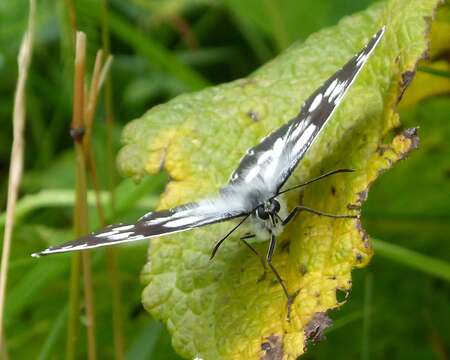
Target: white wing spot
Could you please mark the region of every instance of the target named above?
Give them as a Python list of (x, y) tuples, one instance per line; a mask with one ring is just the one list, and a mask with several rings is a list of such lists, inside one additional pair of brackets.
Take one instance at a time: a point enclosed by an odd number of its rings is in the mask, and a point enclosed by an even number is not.
[(255, 166), (246, 174), (245, 178), (245, 182), (249, 183), (250, 182), (257, 176), (260, 170), (260, 168), (259, 166)]
[(356, 64), (358, 67), (362, 65), (365, 61), (367, 58), (369, 54), (364, 52), (362, 53), (358, 56)]
[(319, 93), (314, 99), (310, 106), (308, 110), (310, 112), (314, 111), (320, 104), (322, 100), (323, 96), (322, 93)]
[(336, 80), (335, 78), (334, 80), (328, 87), (324, 94), (325, 97), (328, 97), (334, 89), (336, 86), (338, 82), (337, 78)]
[(338, 84), (332, 92), (330, 96), (329, 97), (328, 101), (331, 103), (337, 97), (341, 94), (344, 88), (344, 82), (340, 82), (342, 83), (338, 83)]
[(348, 82), (348, 80), (345, 80), (342, 84), (342, 89), (340, 93), (336, 98), (334, 101), (335, 106), (336, 104), (337, 106), (339, 102), (340, 102), (343, 97), (345, 93), (345, 89)]
[(170, 221), (165, 224), (164, 223), (164, 227), (178, 227), (190, 224), (200, 220), (200, 218), (196, 216), (189, 216), (189, 217), (178, 219)]
[(272, 150), (269, 150), (265, 152), (261, 154), (262, 155), (258, 158), (257, 163), (259, 165), (263, 163), (268, 160), (268, 159), (272, 157)]
[(113, 235), (117, 233), (118, 232), (114, 230), (112, 231), (111, 231), (100, 233), (94, 236), (102, 238), (103, 237), (107, 237)]
[(124, 225), (126, 226), (122, 226), (114, 228), (115, 231), (124, 231), (132, 229), (135, 226), (133, 225)]
[(304, 132), (297, 141), (294, 146), (293, 151), (294, 154), (298, 154), (302, 148), (303, 148), (310, 138), (312, 134), (315, 130), (316, 129), (316, 125), (312, 124), (310, 124), (305, 130)]
[(113, 241), (126, 239), (127, 238), (131, 235), (135, 233), (133, 232), (124, 232), (126, 233), (121, 233), (113, 235), (109, 237), (109, 240)]

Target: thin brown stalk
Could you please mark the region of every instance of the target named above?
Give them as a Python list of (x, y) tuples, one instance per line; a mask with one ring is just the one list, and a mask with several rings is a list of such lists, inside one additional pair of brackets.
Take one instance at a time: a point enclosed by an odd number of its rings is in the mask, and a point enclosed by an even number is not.
[(76, 13), (74, 4), (72, 0), (66, 0), (66, 6), (68, 14), (70, 26), (71, 27), (72, 35), (71, 39), (73, 45), (73, 41), (75, 41), (76, 35), (77, 24), (76, 19)]
[(3, 360), (9, 360), (9, 356), (7, 351), (6, 346), (2, 346), (1, 344), (6, 344), (6, 343), (3, 336), (0, 342), (0, 359)]
[(101, 204), (100, 193), (100, 188), (97, 175), (95, 159), (91, 145), (92, 137), (91, 138), (92, 130), (92, 126), (98, 99), (98, 96), (101, 89), (101, 83), (102, 75), (105, 76), (104, 71), (106, 64), (102, 67), (103, 51), (99, 50), (96, 55), (96, 59), (89, 92), (85, 115), (85, 136), (83, 140), (83, 146), (89, 171), (91, 175), (95, 194), (97, 211), (99, 216), (101, 225), (105, 227), (106, 223), (104, 212)]
[[(76, 237), (82, 231), (82, 227), (86, 225), (85, 214), (82, 214), (82, 209), (80, 193), (80, 187), (86, 183), (85, 179), (84, 160), (81, 143), (83, 135), (83, 124), (84, 90), (85, 59), (86, 47), (86, 36), (82, 33), (77, 33), (76, 40), (74, 79), (73, 112), (71, 128), (71, 135), (74, 141), (76, 160), (76, 196), (74, 214), (74, 229)], [(69, 309), (66, 358), (71, 360), (76, 358), (76, 353), (78, 338), (78, 330), (80, 310), (80, 277), (81, 257), (80, 253), (74, 253), (72, 257), (69, 300)], [(80, 217), (76, 216), (80, 213)]]
[[(107, 144), (108, 166), (108, 175), (109, 181), (108, 186), (111, 196), (111, 209), (114, 210), (114, 196), (115, 176), (115, 172), (113, 151), (112, 130), (114, 117), (112, 103), (112, 80), (111, 73), (108, 72), (105, 82), (104, 100), (105, 106), (107, 130)], [(110, 38), (108, 20), (108, 15), (109, 11), (108, 4), (108, 0), (102, 0), (102, 17), (101, 15), (102, 23), (102, 44), (103, 52), (108, 55), (110, 54)]]
[[(84, 148), (95, 194), (96, 204), (97, 210), (101, 225), (106, 226), (106, 222), (104, 210), (100, 198), (100, 188), (97, 175), (95, 158), (93, 154), (91, 143), (92, 125), (99, 93), (107, 75), (111, 65), (112, 58), (110, 55), (100, 71), (101, 62), (97, 60), (101, 58), (101, 52), (98, 52), (93, 74), (90, 89), (89, 98), (85, 120), (86, 131), (86, 135), (84, 144)], [(115, 355), (116, 359), (123, 359), (124, 347), (122, 331), (120, 293), (120, 288), (118, 284), (118, 270), (115, 250), (109, 249), (107, 254), (108, 260), (109, 275), (112, 286), (114, 332), (115, 344)]]
[[(85, 87), (84, 82), (85, 74), (86, 52), (86, 38), (85, 34), (81, 32), (77, 32), (76, 37), (76, 49), (75, 58), (73, 116), (71, 127), (71, 133), (74, 143), (76, 158), (76, 194), (74, 218), (74, 230), (76, 238), (88, 233), (87, 179), (86, 172), (86, 159), (83, 144), (84, 144), (85, 130), (84, 126), (86, 101), (85, 100)], [(94, 298), (93, 294), (91, 261), (89, 252), (86, 251), (81, 254), (83, 272), (87, 325), (88, 359), (96, 359), (95, 321)], [(76, 347), (78, 334), (79, 302), (79, 276), (80, 268), (79, 253), (73, 255), (74, 257), (71, 277), (70, 312), (69, 319), (67, 353), (67, 358), (74, 359), (76, 356)]]
[[(108, 55), (108, 58), (102, 66), (103, 53), (100, 49), (97, 54), (93, 73), (86, 107), (84, 124), (86, 129), (85, 136), (83, 140), (83, 146), (89, 171), (90, 172), (95, 193), (96, 203), (97, 210), (101, 224), (105, 227), (106, 223), (104, 212), (100, 198), (100, 188), (97, 175), (95, 158), (93, 154), (92, 145), (92, 126), (99, 95), (100, 92), (111, 65), (112, 57)], [(111, 262), (115, 263), (115, 257), (108, 252), (108, 263), (111, 268)], [(117, 352), (117, 344), (116, 346), (116, 358), (123, 359), (123, 351)], [(117, 297), (117, 294), (113, 294), (113, 299)], [(117, 275), (112, 280), (117, 281)], [(123, 349), (122, 345), (119, 349)], [(112, 277), (111, 272), (109, 277)]]
[(191, 28), (190, 24), (180, 16), (175, 14), (170, 17), (170, 22), (173, 27), (180, 35), (184, 43), (191, 49), (195, 49), (199, 47), (197, 39), (194, 33)]
[[(121, 285), (119, 269), (117, 261), (117, 252), (115, 248), (107, 248), (108, 270), (108, 274), (112, 291), (113, 321), (113, 328), (115, 352), (115, 356), (116, 360), (120, 360), (124, 359), (124, 350), (125, 342), (123, 330), (122, 310), (121, 289)], [(112, 102), (112, 80), (111, 73), (107, 72), (105, 80), (104, 102), (105, 106), (106, 118), (107, 138), (108, 186), (111, 201), (110, 203), (111, 213), (113, 213), (115, 204), (114, 199), (115, 174), (112, 133), (113, 135), (113, 124), (114, 116)], [(108, 21), (108, 0), (102, 0), (102, 41), (104, 54), (110, 55), (110, 41)]]
[(6, 354), (6, 345), (4, 341), (3, 326), (3, 320), (7, 281), (8, 269), (14, 220), (14, 216), (19, 188), (22, 176), (23, 168), (24, 146), (25, 144), (23, 135), (25, 126), (25, 121), (26, 107), (25, 103), (26, 91), (26, 82), (32, 53), (34, 30), (34, 21), (36, 9), (35, 0), (30, 0), (29, 5), (29, 10), (28, 27), (23, 39), (18, 57), (18, 78), (14, 101), (13, 118), (13, 140), (10, 165), (6, 216), (0, 274), (0, 354)]

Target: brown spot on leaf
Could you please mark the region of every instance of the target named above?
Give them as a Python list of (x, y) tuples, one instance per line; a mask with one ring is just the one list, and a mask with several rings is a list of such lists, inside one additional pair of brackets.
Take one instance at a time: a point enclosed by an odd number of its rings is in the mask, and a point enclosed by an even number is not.
[(415, 69), (414, 71), (405, 71), (402, 75), (401, 83), (401, 87), (405, 87), (404, 88), (408, 86), (414, 77), (416, 72), (415, 73)]
[(290, 241), (286, 241), (281, 244), (281, 246), (280, 251), (283, 252), (289, 253), (290, 249)]
[(366, 188), (366, 189), (362, 191), (357, 194), (358, 196), (358, 202), (361, 204), (367, 200), (368, 194), (368, 188)]
[(362, 240), (363, 240), (365, 248), (369, 250), (370, 246), (369, 236), (365, 230), (363, 229), (361, 221), (358, 220), (356, 223), (356, 227), (358, 231), (360, 234)]
[(399, 91), (398, 101), (399, 103), (402, 97), (406, 89), (409, 85), (414, 77), (416, 72), (415, 70), (411, 71), (412, 70), (409, 70), (402, 73), (400, 82)]
[(348, 204), (347, 207), (348, 210), (353, 210), (357, 211), (361, 210), (361, 205), (355, 204)]
[(247, 112), (247, 115), (251, 118), (253, 122), (258, 122), (260, 120), (259, 117), (258, 113), (255, 111), (251, 110)]
[(281, 337), (277, 335), (271, 335), (267, 337), (266, 337), (264, 342), (261, 345), (261, 349), (264, 353), (263, 354), (260, 358), (262, 360), (278, 360), (283, 358), (283, 345)]
[(300, 267), (300, 273), (303, 277), (307, 272), (308, 270), (306, 265), (305, 264), (301, 264)]
[(336, 189), (332, 184), (331, 189), (331, 193), (334, 197), (336, 194)]
[(333, 324), (331, 318), (329, 318), (325, 312), (319, 312), (314, 315), (310, 321), (306, 326), (304, 331), (305, 333), (306, 341), (309, 342), (315, 343), (326, 339), (324, 335), (324, 331)]
[(412, 150), (417, 149), (420, 143), (420, 138), (419, 140), (417, 128), (409, 128), (404, 131), (401, 136), (402, 136), (410, 141), (410, 145), (407, 150), (402, 153), (400, 159), (402, 160), (406, 158)]
[(376, 150), (379, 155), (382, 156), (383, 156), (385, 152), (387, 149), (387, 147), (382, 145), (378, 146)]

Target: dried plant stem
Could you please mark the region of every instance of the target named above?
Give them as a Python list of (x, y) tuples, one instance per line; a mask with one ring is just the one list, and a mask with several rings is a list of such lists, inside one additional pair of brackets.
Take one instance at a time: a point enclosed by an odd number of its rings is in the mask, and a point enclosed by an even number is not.
[[(81, 180), (81, 173), (84, 168), (84, 160), (81, 145), (82, 131), (82, 121), (84, 102), (84, 85), (85, 63), (86, 40), (84, 33), (78, 33), (76, 39), (75, 63), (74, 78), (73, 113), (71, 128), (71, 134), (74, 140), (75, 151), (76, 155), (76, 190), (74, 216), (74, 226), (76, 234), (81, 231), (80, 226), (80, 222), (84, 214), (79, 219), (77, 215), (80, 211), (80, 183), (85, 182)], [(66, 358), (71, 360), (76, 358), (76, 352), (78, 337), (78, 330), (80, 306), (79, 291), (80, 293), (80, 275), (81, 257), (80, 253), (73, 253), (72, 258), (70, 283), (69, 292), (69, 309)]]
[[(106, 226), (105, 214), (100, 197), (100, 187), (97, 174), (95, 158), (93, 154), (91, 143), (92, 125), (99, 93), (109, 70), (112, 59), (110, 55), (101, 69), (102, 52), (100, 50), (97, 54), (90, 90), (89, 97), (85, 119), (86, 133), (84, 147), (88, 165), (92, 180), (92, 184), (94, 188), (96, 201), (96, 206), (100, 222), (102, 226)], [(110, 281), (112, 288), (114, 332), (115, 344), (115, 355), (116, 359), (123, 359), (124, 353), (123, 349), (124, 345), (122, 329), (122, 323), (120, 293), (120, 283), (118, 277), (118, 270), (115, 250), (108, 249), (107, 253), (109, 274)]]
[[(84, 149), (84, 134), (85, 104), (84, 86), (86, 53), (86, 38), (85, 34), (77, 31), (76, 38), (73, 113), (71, 128), (71, 132), (74, 142), (76, 158), (76, 193), (74, 219), (74, 229), (76, 237), (82, 236), (88, 232), (87, 181), (86, 176), (86, 161)], [(66, 357), (73, 360), (76, 356), (76, 350), (79, 310), (79, 276), (80, 270), (79, 253), (73, 255), (71, 280), (70, 293), (69, 320), (67, 346), (67, 352)], [(88, 359), (96, 359), (95, 323), (95, 316), (92, 283), (91, 262), (89, 252), (83, 252), (81, 256), (82, 260), (85, 298), (87, 322)]]
[(180, 35), (183, 42), (191, 49), (195, 49), (199, 47), (198, 41), (194, 33), (191, 28), (190, 24), (180, 16), (175, 14), (170, 17), (169, 20), (172, 26)]
[(6, 354), (6, 347), (4, 343), (3, 324), (3, 317), (6, 292), (7, 278), (10, 251), (16, 203), (23, 170), (24, 142), (23, 134), (25, 126), (25, 89), (29, 66), (31, 59), (34, 32), (35, 4), (35, 0), (30, 0), (29, 5), (29, 9), (28, 28), (23, 38), (18, 57), (18, 78), (14, 102), (13, 117), (13, 140), (11, 156), (9, 176), (6, 219), (0, 273), (0, 354)]

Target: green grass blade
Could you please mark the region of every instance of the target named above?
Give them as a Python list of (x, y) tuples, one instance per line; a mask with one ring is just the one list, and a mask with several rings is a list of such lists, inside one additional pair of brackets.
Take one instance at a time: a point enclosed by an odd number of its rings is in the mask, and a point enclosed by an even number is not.
[(150, 62), (171, 74), (187, 86), (190, 90), (196, 90), (201, 89), (209, 85), (208, 81), (198, 73), (185, 65), (180, 61), (166, 49), (159, 44), (153, 41), (118, 15), (111, 11), (109, 14), (109, 21), (110, 29), (113, 33), (131, 46), (134, 50), (147, 58)]
[(443, 70), (436, 69), (429, 67), (424, 66), (420, 66), (419, 68), (418, 66), (418, 71), (442, 77), (449, 78), (450, 78), (450, 72)]
[(361, 360), (370, 360), (370, 341), (371, 319), (371, 313), (373, 294), (373, 276), (370, 272), (366, 274), (365, 281), (364, 297), (363, 318), (362, 340), (361, 345)]
[(443, 260), (438, 259), (425, 255), (419, 253), (378, 239), (373, 239), (373, 245), (375, 252), (379, 255), (406, 266), (423, 272), (429, 275), (435, 276), (450, 282), (450, 263)]
[(39, 353), (38, 360), (44, 360), (49, 359), (54, 346), (57, 342), (59, 337), (64, 333), (63, 328), (67, 321), (67, 317), (68, 309), (66, 305), (58, 315), (54, 321), (53, 325)]
[(134, 340), (131, 346), (126, 355), (126, 360), (143, 359), (148, 359), (152, 358), (152, 353), (154, 352), (157, 341), (162, 331), (163, 325), (157, 321), (153, 321), (146, 325), (142, 330), (137, 336)]
[(69, 264), (67, 257), (64, 256), (52, 259), (48, 259), (48, 261), (36, 261), (36, 265), (30, 268), (30, 270), (22, 277), (21, 281), (11, 288), (8, 295), (5, 314), (5, 322), (7, 323), (13, 320), (26, 306), (30, 305), (34, 298), (40, 296), (37, 294), (42, 294), (42, 289), (51, 281), (61, 276), (61, 274), (67, 271)]

